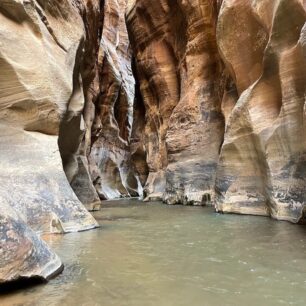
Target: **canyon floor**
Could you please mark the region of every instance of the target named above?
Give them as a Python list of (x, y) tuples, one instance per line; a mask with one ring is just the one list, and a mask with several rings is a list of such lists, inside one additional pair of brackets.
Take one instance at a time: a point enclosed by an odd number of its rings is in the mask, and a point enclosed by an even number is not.
[(276, 222), (268, 218), (259, 217), (216, 214), (211, 207), (167, 206), (157, 202), (148, 204), (135, 200), (119, 200), (104, 203), (104, 209), (93, 214), (101, 225), (100, 229), (79, 233), (47, 236), (43, 237), (62, 259), (65, 266), (63, 273), (45, 285), (40, 285), (0, 295), (0, 305), (29, 305), (33, 306), (48, 305), (80, 305), (84, 306), (105, 305), (161, 306), (184, 305), (249, 305), (305, 305), (306, 295), (306, 234), (306, 228), (285, 222)]

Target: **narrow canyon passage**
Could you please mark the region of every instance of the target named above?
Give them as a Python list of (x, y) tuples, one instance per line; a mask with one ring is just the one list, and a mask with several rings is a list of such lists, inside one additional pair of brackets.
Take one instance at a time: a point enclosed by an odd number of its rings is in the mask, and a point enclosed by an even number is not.
[(306, 0), (4, 0), (0, 0), (0, 288), (21, 281), (25, 284), (37, 279), (51, 283), (0, 296), (0, 305), (102, 305), (221, 305), (304, 305), (306, 300), (306, 232)]
[(215, 214), (212, 208), (173, 206), (166, 206), (160, 203), (145, 204), (135, 200), (118, 200), (106, 204), (102, 211), (93, 214), (103, 227), (94, 231), (46, 237), (48, 243), (61, 258), (65, 266), (63, 273), (45, 285), (41, 285), (8, 295), (0, 296), (1, 306), (11, 306), (16, 305), (33, 306), (82, 305), (86, 306), (105, 305), (136, 306), (153, 305), (167, 306), (206, 305), (212, 306), (229, 305), (241, 306), (276, 305), (305, 305), (306, 295), (306, 228), (259, 217)]

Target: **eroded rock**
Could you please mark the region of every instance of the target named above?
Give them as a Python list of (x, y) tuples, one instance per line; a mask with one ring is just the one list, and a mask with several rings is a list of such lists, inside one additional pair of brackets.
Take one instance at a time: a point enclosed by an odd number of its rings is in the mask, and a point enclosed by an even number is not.
[(60, 260), (38, 236), (19, 218), (17, 213), (11, 208), (4, 198), (0, 197), (1, 201), (0, 214), (0, 285), (4, 283), (21, 279), (36, 278), (43, 280), (47, 280), (62, 270), (62, 264)]
[(224, 131), (224, 120), (221, 108), (221, 100), (219, 96), (219, 81), (223, 72), (223, 67), (218, 53), (216, 41), (216, 25), (218, 10), (217, 4), (210, 1), (171, 1), (159, 0), (149, 5), (144, 1), (138, 1), (131, 5), (127, 20), (130, 32), (131, 40), (135, 53), (138, 78), (146, 112), (145, 141), (149, 174), (145, 189), (149, 199), (163, 199), (168, 203), (201, 204), (204, 195), (210, 198), (213, 192), (216, 168)]
[(104, 23), (101, 43), (100, 43), (98, 63), (99, 63), (100, 94), (95, 104), (95, 115), (91, 131), (92, 141), (89, 157), (92, 178), (96, 189), (101, 199), (111, 199), (120, 197), (137, 196), (142, 195), (142, 186), (131, 162), (131, 153), (130, 145), (133, 119), (133, 115), (135, 92), (135, 82), (132, 70), (132, 56), (125, 21), (126, 0), (114, 1), (116, 0), (107, 0), (105, 3)]
[[(57, 142), (59, 133), (60, 123), (68, 113), (69, 121), (81, 116), (84, 105), (84, 98), (80, 68), (84, 43), (84, 24), (75, 2), (49, 1), (14, 1), (2, 1), (0, 5), (0, 129), (0, 160), (1, 234), (0, 281), (13, 280), (22, 277), (36, 276), (46, 278), (58, 271), (61, 264), (59, 259), (47, 247), (34, 232), (41, 233), (61, 233), (91, 229), (97, 227), (97, 223), (74, 194), (65, 176)], [(82, 120), (79, 120), (78, 130), (82, 130)]]
[[(297, 0), (291, 1), (225, 1), (222, 6), (218, 23), (218, 43), (226, 64), (236, 83), (240, 97), (229, 118), (220, 157), (216, 186), (217, 196), (216, 207), (218, 211), (265, 215), (271, 215), (273, 218), (295, 222), (303, 222), (305, 199), (305, 153), (306, 145), (304, 116), (306, 64), (303, 52), (303, 28), (306, 17), (302, 2)], [(236, 21), (239, 12), (239, 20), (244, 21), (240, 24)], [(234, 26), (227, 26), (230, 21)]]
[(305, 21), (305, 2), (300, 0), (288, 1), (249, 0), (199, 1), (174, 1), (160, 0), (149, 4), (142, 0), (130, 2), (127, 21), (136, 60), (137, 73), (146, 113), (144, 142), (146, 150), (149, 173), (145, 189), (149, 199), (161, 199), (170, 204), (180, 203), (193, 204), (215, 202), (217, 211), (252, 214), (269, 215), (277, 219), (303, 223), (305, 200), (304, 196), (305, 182), (304, 160), (305, 150), (304, 106), (305, 100), (305, 36), (303, 28)]

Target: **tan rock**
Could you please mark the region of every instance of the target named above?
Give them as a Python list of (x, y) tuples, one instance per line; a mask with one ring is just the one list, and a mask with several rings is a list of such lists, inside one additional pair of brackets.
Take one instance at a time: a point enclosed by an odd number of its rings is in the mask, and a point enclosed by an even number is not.
[(68, 109), (64, 119), (61, 123), (60, 129), (59, 146), (64, 167), (64, 169), (71, 186), (78, 197), (88, 210), (95, 210), (100, 209), (101, 204), (100, 199), (92, 181), (91, 172), (88, 157), (90, 153), (92, 138), (92, 126), (95, 115), (95, 104), (98, 98), (100, 91), (99, 66), (98, 59), (99, 45), (100, 45), (103, 23), (103, 7), (99, 0), (87, 0), (78, 3), (78, 9), (83, 19), (85, 33), (84, 48), (84, 53), (79, 60), (79, 67), (82, 80), (82, 89), (84, 97), (84, 110), (76, 115), (73, 111)]
[(169, 204), (181, 203), (194, 204), (215, 201), (217, 211), (268, 215), (280, 219), (295, 222), (303, 221), (305, 199), (303, 193), (305, 186), (304, 172), (305, 130), (304, 124), (305, 82), (305, 35), (302, 29), (305, 22), (305, 1), (299, 0), (288, 1), (248, 0), (200, 1), (175, 1), (159, 0), (149, 4), (141, 1), (130, 1), (127, 22), (136, 59), (137, 73), (146, 114), (144, 138), (149, 174), (146, 185), (147, 199), (163, 198)]
[[(305, 198), (304, 194), (305, 186), (305, 131), (304, 116), (306, 63), (302, 48), (303, 40), (303, 27), (306, 17), (302, 2), (297, 0), (291, 1), (230, 1), (224, 0), (218, 20), (218, 41), (220, 49), (241, 93), (240, 97), (229, 118), (221, 153), (216, 184), (217, 196), (216, 207), (218, 211), (265, 215), (270, 215), (277, 219), (303, 223)], [(239, 27), (233, 20), (239, 10), (239, 20), (247, 20)], [(247, 27), (241, 32), (241, 26)], [(229, 22), (234, 25), (228, 28)]]
[[(0, 249), (4, 255), (0, 257), (0, 281), (17, 279), (18, 277), (39, 276), (46, 278), (59, 270), (60, 261), (33, 232), (60, 233), (90, 229), (99, 226), (81, 203), (71, 189), (64, 172), (57, 142), (61, 121), (77, 119), (77, 129), (83, 131), (81, 116), (84, 104), (80, 66), (84, 41), (84, 24), (78, 8), (71, 2), (53, 1), (52, 3), (43, 1), (27, 1), (12, 0), (0, 2), (0, 165), (1, 227), (0, 236), (5, 238), (10, 232), (15, 238), (0, 245)], [(8, 205), (10, 212), (5, 212)], [(13, 254), (14, 249), (18, 254)], [(78, 141), (78, 138), (70, 141)], [(79, 136), (77, 132), (74, 136)]]
[(0, 214), (0, 284), (10, 281), (35, 277), (43, 280), (47, 280), (62, 270), (62, 264), (60, 260), (36, 234), (19, 218), (17, 213), (13, 210), (11, 208), (5, 198), (0, 197), (1, 201)]
[(159, 0), (149, 5), (144, 1), (138, 1), (131, 5), (127, 20), (130, 32), (131, 39), (135, 54), (139, 81), (146, 112), (145, 141), (149, 171), (149, 175), (146, 186), (148, 199), (152, 196), (162, 198), (169, 204), (180, 203), (201, 203), (203, 195), (209, 198), (214, 186), (214, 181), (219, 149), (223, 138), (224, 120), (221, 109), (221, 100), (219, 96), (219, 79), (223, 70), (218, 53), (215, 34), (215, 28), (217, 16), (217, 6), (210, 1), (171, 1)]
[(91, 132), (92, 142), (89, 157), (90, 162), (91, 174), (96, 189), (101, 199), (112, 199), (117, 197), (136, 196), (142, 194), (142, 188), (136, 172), (135, 174), (131, 162), (130, 144), (133, 120), (133, 108), (135, 93), (135, 82), (132, 71), (132, 56), (125, 21), (126, 0), (114, 1), (116, 0), (105, 0), (104, 24), (99, 53), (99, 64), (100, 94), (98, 99), (95, 104), (95, 116)]

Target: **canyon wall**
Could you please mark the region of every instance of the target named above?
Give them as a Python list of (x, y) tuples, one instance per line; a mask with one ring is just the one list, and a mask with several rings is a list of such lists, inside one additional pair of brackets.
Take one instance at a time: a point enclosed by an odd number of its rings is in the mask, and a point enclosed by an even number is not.
[[(142, 188), (138, 174), (133, 165), (132, 161), (130, 144), (132, 131), (135, 93), (135, 82), (132, 70), (132, 56), (125, 21), (126, 0), (105, 0), (103, 4), (103, 15), (99, 10), (92, 8), (89, 16), (94, 16), (94, 19), (88, 19), (89, 26), (85, 29), (88, 38), (85, 42), (85, 52), (83, 66), (83, 77), (85, 100), (85, 106), (82, 114), (85, 124), (83, 132), (79, 130), (80, 138), (73, 136), (76, 130), (78, 122), (67, 123), (66, 119), (62, 122), (59, 143), (62, 155), (65, 171), (73, 189), (79, 198), (88, 210), (95, 210), (100, 208), (101, 200), (142, 195)], [(73, 144), (71, 137), (75, 140)]]
[(202, 0), (195, 1), (159, 0), (149, 5), (145, 0), (131, 1), (127, 17), (127, 22), (136, 62), (137, 74), (146, 114), (144, 142), (146, 148), (149, 175), (145, 188), (147, 199), (161, 199), (169, 204), (202, 204), (214, 203), (217, 211), (247, 214), (269, 215), (276, 219), (303, 223), (305, 198), (305, 127), (304, 123), (305, 85), (305, 1), (299, 0), (252, 1), (246, 0), (226, 0), (222, 1)]
[(224, 118), (222, 113), (219, 89), (223, 75), (223, 67), (218, 51), (216, 40), (216, 25), (219, 5), (214, 1), (209, 0), (195, 1), (172, 1), (158, 0), (148, 5), (146, 1), (137, 1), (129, 7), (127, 21), (136, 62), (137, 74), (140, 84), (140, 88), (146, 112), (145, 133), (144, 143), (146, 147), (149, 175), (145, 188), (147, 199), (161, 199), (170, 204), (180, 203), (189, 204), (200, 204), (204, 201), (210, 202), (214, 187), (215, 176), (219, 153), (224, 133)]
[(305, 80), (306, 76), (305, 53), (305, 27), (306, 15), (302, 0), (279, 0), (277, 1), (224, 1), (219, 15), (218, 28), (218, 43), (221, 55), (236, 85), (239, 95), (237, 103), (231, 113), (226, 126), (225, 137), (221, 151), (217, 174), (216, 189), (217, 194), (216, 207), (218, 211), (265, 215), (269, 215), (276, 219), (297, 222), (304, 222), (306, 176), (305, 159), (306, 148), (305, 119)]
[(0, 3), (0, 69), (0, 186), (0, 227), (0, 282), (32, 277), (47, 279), (62, 268), (61, 261), (38, 236), (42, 234), (64, 233), (92, 229), (99, 225), (88, 211), (100, 209), (101, 200), (142, 195), (142, 185), (132, 162), (131, 143), (135, 93), (135, 82), (132, 71), (132, 56), (125, 21), (126, 1), (107, 0), (49, 1), (33, 0), (29, 1), (9, 0)]
[(116, 198), (142, 195), (142, 188), (137, 174), (134, 169), (131, 159), (130, 143), (131, 139), (133, 119), (135, 92), (135, 82), (132, 70), (132, 55), (125, 20), (126, 0), (105, 0), (104, 22), (103, 31), (99, 49), (98, 60), (100, 79), (100, 84), (99, 95), (95, 105), (95, 114), (92, 125), (91, 134), (92, 141), (89, 159), (93, 182), (101, 200)]
[(87, 2), (35, 1), (5, 0), (0, 3), (0, 169), (0, 216), (1, 220), (0, 229), (0, 282), (33, 276), (47, 278), (61, 268), (61, 261), (40, 239), (36, 233), (62, 233), (89, 229), (99, 226), (75, 195), (68, 182), (64, 173), (58, 145), (61, 121), (73, 121), (75, 125), (75, 136), (79, 136), (84, 127), (81, 114), (83, 110), (84, 102), (81, 67), (85, 40), (84, 22), (81, 16), (81, 10), (85, 13)]
[(100, 209), (101, 200), (144, 195), (145, 200), (162, 200), (169, 204), (215, 205), (218, 212), (263, 215), (296, 223), (304, 223), (306, 175), (305, 111), (306, 3), (302, 0), (158, 0), (149, 2), (144, 0), (73, 0), (69, 1), (17, 0), (2, 0), (0, 6), (0, 283), (33, 276), (47, 279), (62, 268), (61, 261), (38, 236), (43, 233), (63, 233), (96, 228), (98, 224), (87, 210)]

